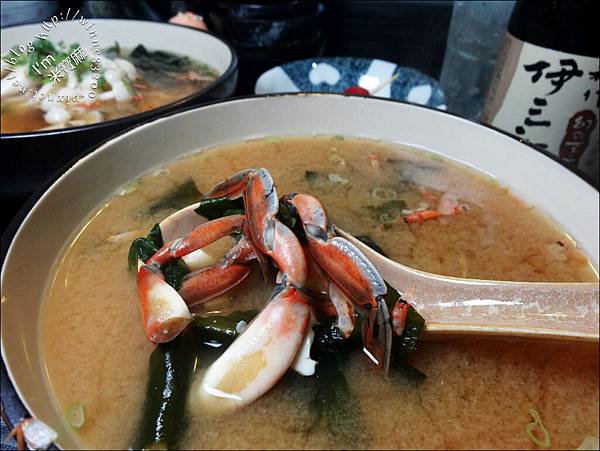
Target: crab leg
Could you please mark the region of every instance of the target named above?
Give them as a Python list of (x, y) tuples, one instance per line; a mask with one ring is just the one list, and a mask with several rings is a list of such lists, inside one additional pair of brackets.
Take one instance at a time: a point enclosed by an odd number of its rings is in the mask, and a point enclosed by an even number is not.
[(196, 395), (204, 410), (213, 413), (222, 414), (252, 402), (271, 388), (283, 375), (292, 364), (301, 345), (309, 322), (310, 314), (309, 300), (297, 288), (289, 287), (274, 294), (263, 311), (208, 370)]
[(348, 338), (352, 332), (354, 327), (354, 310), (351, 301), (348, 297), (335, 283), (331, 281), (315, 261), (308, 251), (306, 258), (308, 265), (308, 278), (305, 291), (310, 294), (313, 301), (312, 307), (318, 318), (327, 319), (333, 317), (337, 317), (337, 326), (345, 337)]
[(183, 239), (178, 239), (166, 244), (153, 255), (147, 264), (154, 264), (160, 266), (186, 255), (232, 233), (241, 231), (244, 215), (232, 215), (216, 219), (212, 221), (204, 223), (198, 226)]
[(348, 338), (351, 334), (354, 328), (354, 310), (351, 301), (345, 293), (332, 281), (329, 286), (329, 297), (336, 311), (337, 317), (337, 326), (340, 330), (345, 338)]
[[(296, 247), (289, 247), (290, 240), (297, 241), (296, 235), (276, 218), (279, 208), (279, 201), (276, 188), (269, 172), (265, 168), (259, 169), (249, 169), (239, 172), (218, 184), (204, 196), (208, 198), (221, 197), (237, 198), (243, 195), (247, 221), (244, 228), (244, 234), (251, 237), (253, 245), (262, 253), (272, 258), (282, 273), (287, 275), (297, 287), (305, 286), (307, 266), (304, 258), (290, 259), (290, 255), (285, 254), (290, 248), (292, 252), (297, 252)], [(300, 254), (304, 256), (302, 248), (299, 244)]]
[(185, 302), (177, 291), (166, 282), (161, 267), (177, 258), (182, 257), (227, 235), (240, 229), (243, 219), (242, 215), (235, 215), (222, 218), (202, 224), (192, 231), (187, 237), (168, 243), (156, 252), (139, 270), (137, 276), (137, 285), (140, 298), (144, 331), (148, 339), (156, 344), (169, 341), (176, 337), (187, 325), (191, 320), (191, 315)]
[(383, 298), (387, 291), (385, 283), (376, 269), (360, 250), (342, 237), (335, 236), (333, 225), (329, 220), (324, 207), (319, 200), (309, 195), (299, 194), (285, 200), (295, 210), (301, 219), (309, 249), (312, 256), (318, 264), (344, 294), (358, 307), (367, 309), (367, 320), (363, 329), (363, 340), (366, 354), (387, 374), (390, 362), (392, 332), (388, 310)]
[(302, 246), (293, 232), (277, 220), (278, 204), (277, 192), (269, 173), (264, 169), (235, 174), (233, 182), (223, 181), (212, 193), (222, 196), (224, 192), (234, 195), (231, 185), (239, 191), (240, 178), (247, 180), (244, 192), (249, 237), (258, 250), (272, 258), (281, 272), (281, 283), (277, 285), (267, 305), (244, 332), (233, 343), (209, 368), (195, 394), (197, 400), (204, 410), (215, 413), (224, 413), (252, 402), (270, 389), (283, 375), (294, 361), (306, 333), (310, 317), (310, 299), (299, 290), (305, 286), (307, 269), (306, 260)]
[(207, 301), (225, 292), (241, 282), (251, 273), (251, 262), (256, 256), (248, 239), (244, 237), (230, 250), (218, 264), (206, 267), (188, 274), (184, 277), (181, 288), (179, 290), (180, 295), (190, 307)]
[(209, 198), (228, 197), (229, 199), (233, 199), (241, 197), (246, 187), (249, 176), (258, 170), (251, 168), (239, 172), (217, 184), (210, 191), (204, 195), (204, 198)]

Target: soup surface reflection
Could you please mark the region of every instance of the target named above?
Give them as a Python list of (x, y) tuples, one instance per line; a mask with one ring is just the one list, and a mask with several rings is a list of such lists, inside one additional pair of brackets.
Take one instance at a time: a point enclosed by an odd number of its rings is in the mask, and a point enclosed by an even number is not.
[[(153, 348), (143, 334), (134, 275), (127, 270), (127, 253), (132, 239), (146, 234), (151, 227), (181, 206), (170, 193), (190, 178), (202, 193), (224, 178), (247, 167), (265, 167), (271, 172), (279, 193), (304, 192), (320, 197), (337, 226), (356, 234), (369, 236), (392, 258), (419, 269), (454, 276), (488, 279), (531, 281), (597, 281), (596, 273), (576, 245), (544, 216), (490, 179), (430, 154), (374, 141), (333, 137), (288, 137), (257, 140), (211, 149), (178, 161), (126, 186), (123, 193), (107, 200), (82, 228), (59, 261), (46, 298), (41, 334), (48, 377), (61, 413), (78, 402), (85, 406), (86, 422), (76, 433), (84, 446), (94, 448), (126, 448), (131, 445), (142, 411), (148, 375), (148, 359)], [(324, 414), (317, 412), (312, 380), (290, 373), (272, 390), (249, 406), (227, 417), (189, 416), (190, 423), (179, 444), (184, 448), (315, 448), (501, 448), (538, 449), (526, 432), (530, 409), (536, 409), (550, 435), (552, 448), (576, 448), (587, 435), (598, 436), (598, 347), (592, 346), (473, 339), (423, 343), (413, 362), (428, 378), (420, 384), (397, 372), (387, 379), (375, 373), (362, 354), (353, 355), (344, 371), (353, 396), (329, 406)], [(272, 289), (256, 269), (249, 278), (229, 292), (199, 307), (198, 312), (246, 310), (263, 306)], [(418, 212), (443, 210), (450, 204), (450, 213), (420, 222)], [(198, 362), (196, 381), (211, 362)], [(178, 191), (187, 203), (195, 202), (183, 190)]]

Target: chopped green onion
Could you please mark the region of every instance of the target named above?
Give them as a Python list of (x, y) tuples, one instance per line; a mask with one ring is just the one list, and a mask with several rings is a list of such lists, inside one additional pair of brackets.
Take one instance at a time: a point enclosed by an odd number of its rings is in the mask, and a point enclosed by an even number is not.
[(140, 179), (136, 179), (132, 181), (131, 181), (124, 185), (122, 191), (118, 194), (121, 196), (125, 196), (132, 193), (132, 192), (136, 191), (140, 183)]
[(391, 189), (390, 189), (383, 187), (377, 187), (372, 190), (371, 194), (374, 199), (386, 201), (393, 200), (397, 199), (397, 192)]
[(108, 91), (109, 85), (109, 84), (105, 78), (104, 76), (100, 76), (98, 80), (98, 88), (102, 91)]
[[(526, 432), (528, 436), (533, 443), (539, 447), (546, 448), (551, 448), (551, 440), (550, 435), (548, 431), (544, 425), (538, 412), (534, 409), (530, 409), (529, 414), (533, 419), (534, 421), (526, 425)], [(543, 434), (543, 440), (540, 440), (533, 432), (537, 429)]]
[(85, 413), (83, 405), (81, 403), (77, 403), (72, 405), (67, 409), (66, 416), (68, 423), (73, 427), (77, 429), (81, 428), (85, 422)]

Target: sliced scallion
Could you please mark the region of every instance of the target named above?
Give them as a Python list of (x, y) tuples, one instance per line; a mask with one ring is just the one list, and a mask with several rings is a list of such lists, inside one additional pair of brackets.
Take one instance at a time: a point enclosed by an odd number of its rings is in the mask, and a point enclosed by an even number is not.
[(81, 428), (85, 422), (85, 413), (84, 406), (80, 403), (76, 403), (68, 407), (66, 414), (66, 418), (69, 424), (73, 427), (77, 429)]

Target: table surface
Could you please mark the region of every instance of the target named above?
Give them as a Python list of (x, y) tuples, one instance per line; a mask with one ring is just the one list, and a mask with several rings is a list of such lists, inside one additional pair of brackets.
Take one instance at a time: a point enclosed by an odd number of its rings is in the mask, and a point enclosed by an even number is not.
[(1, 445), (1, 449), (2, 451), (7, 450), (12, 450), (16, 449), (16, 443), (14, 439), (11, 439), (6, 442), (5, 443), (5, 438), (9, 435), (9, 431), (4, 422), (1, 418), (0, 420), (0, 438), (2, 441)]

